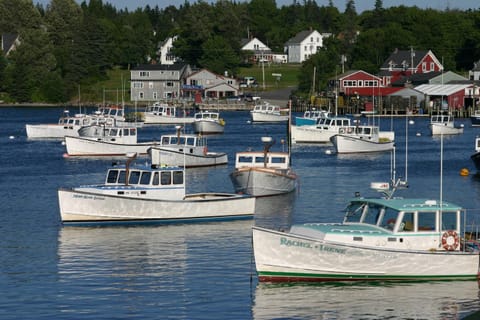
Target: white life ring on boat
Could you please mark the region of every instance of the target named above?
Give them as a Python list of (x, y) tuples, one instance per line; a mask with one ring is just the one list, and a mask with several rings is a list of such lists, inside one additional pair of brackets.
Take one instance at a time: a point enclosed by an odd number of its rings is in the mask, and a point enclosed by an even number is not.
[(458, 247), (459, 243), (459, 237), (457, 233), (453, 230), (447, 230), (442, 236), (442, 245), (445, 250), (449, 251), (453, 251)]
[(353, 134), (353, 129), (354, 128), (351, 127), (347, 128), (347, 133), (351, 134), (352, 132)]
[(344, 128), (340, 128), (339, 131), (340, 134), (343, 134), (344, 132)]
[(204, 146), (203, 150), (203, 154), (206, 155), (208, 153), (208, 149), (207, 146)]

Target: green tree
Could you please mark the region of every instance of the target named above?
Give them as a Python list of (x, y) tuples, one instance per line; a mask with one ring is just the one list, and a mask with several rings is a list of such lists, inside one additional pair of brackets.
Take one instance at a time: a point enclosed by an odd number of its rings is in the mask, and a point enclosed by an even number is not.
[(238, 66), (240, 62), (237, 55), (225, 39), (219, 36), (214, 36), (213, 38), (208, 40), (203, 44), (202, 48), (203, 54), (199, 62), (203, 67), (207, 68), (215, 73), (222, 74), (227, 71), (231, 74), (236, 74)]

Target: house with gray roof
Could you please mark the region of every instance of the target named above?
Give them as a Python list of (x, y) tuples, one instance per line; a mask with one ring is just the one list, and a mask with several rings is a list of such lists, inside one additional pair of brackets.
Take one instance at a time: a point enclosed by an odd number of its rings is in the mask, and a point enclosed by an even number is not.
[(18, 34), (4, 33), (1, 36), (0, 47), (5, 57), (9, 55), (12, 51), (16, 49), (16, 48), (20, 43), (19, 37)]
[(186, 77), (193, 72), (188, 64), (180, 63), (171, 64), (145, 64), (134, 67), (131, 71), (131, 85), (130, 92), (132, 101), (149, 102), (167, 99), (177, 99), (181, 97), (181, 89)]
[(287, 54), (289, 63), (301, 63), (309, 58), (318, 51), (323, 45), (323, 39), (327, 37), (332, 35), (327, 33), (322, 34), (315, 30), (306, 30), (298, 33), (292, 38), (287, 41), (284, 46), (284, 52)]

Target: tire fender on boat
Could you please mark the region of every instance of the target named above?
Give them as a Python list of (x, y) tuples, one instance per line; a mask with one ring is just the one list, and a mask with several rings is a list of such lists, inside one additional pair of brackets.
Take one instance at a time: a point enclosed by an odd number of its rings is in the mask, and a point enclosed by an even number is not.
[(452, 230), (447, 230), (449, 231), (444, 232), (442, 236), (442, 246), (445, 250), (449, 251), (453, 251), (458, 247), (459, 243), (459, 237), (456, 231)]

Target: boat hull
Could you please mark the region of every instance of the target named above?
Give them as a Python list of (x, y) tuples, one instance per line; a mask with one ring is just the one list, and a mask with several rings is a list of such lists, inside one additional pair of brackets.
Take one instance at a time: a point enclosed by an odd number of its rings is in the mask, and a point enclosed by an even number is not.
[(282, 115), (272, 114), (257, 112), (251, 112), (252, 121), (255, 122), (284, 122), (288, 121), (289, 117), (288, 115)]
[(203, 121), (199, 120), (201, 121), (194, 121), (192, 124), (193, 129), (194, 133), (209, 134), (217, 134), (224, 133), (224, 125), (218, 122), (212, 121)]
[(480, 173), (480, 152), (478, 152), (474, 153), (471, 157), (471, 161), (472, 160), (478, 172), (479, 171)]
[(63, 138), (68, 135), (71, 136), (79, 136), (78, 130), (83, 126), (79, 125), (70, 125), (48, 124), (40, 124), (36, 125), (26, 124), (26, 133), (28, 138), (49, 138), (58, 139)]
[(136, 153), (139, 155), (146, 155), (149, 148), (156, 146), (159, 142), (148, 142), (132, 144), (117, 143), (78, 137), (65, 136), (65, 143), (68, 156), (123, 156), (127, 153)]
[(248, 168), (244, 169), (238, 169), (231, 173), (230, 177), (236, 193), (249, 194), (255, 196), (268, 196), (282, 194), (292, 192), (296, 187), (297, 178), (295, 174), (278, 173), (271, 169), (259, 168)]
[(330, 139), (333, 135), (338, 134), (339, 127), (332, 127), (329, 129), (317, 128), (316, 125), (298, 125), (294, 126), (291, 126), (291, 135), (293, 143), (330, 143)]
[(169, 116), (157, 115), (148, 113), (144, 113), (144, 123), (147, 124), (163, 124), (167, 125), (172, 124), (189, 124), (193, 122), (195, 118), (191, 117), (183, 117)]
[(461, 127), (456, 127), (445, 124), (430, 124), (430, 128), (432, 135), (449, 135), (462, 134), (463, 132), (463, 128)]
[(389, 151), (393, 149), (394, 145), (394, 141), (382, 142), (378, 142), (370, 140), (352, 136), (344, 135), (338, 134), (340, 135), (334, 135), (331, 140), (335, 147), (337, 153), (363, 153), (378, 152)]
[(150, 153), (153, 164), (161, 165), (193, 167), (198, 167), (222, 165), (228, 163), (228, 156), (226, 153), (216, 152), (210, 152), (206, 151), (206, 147), (194, 147), (190, 146), (184, 147), (162, 147), (159, 146), (151, 148)]
[(375, 280), (388, 281), (455, 280), (475, 280), (479, 271), (479, 253), (474, 253), (439, 251), (411, 251), (383, 249), (379, 247), (366, 247), (336, 243), (257, 227), (253, 227), (253, 246), (256, 269), (260, 281), (279, 282), (308, 281), (371, 281)]
[(249, 218), (253, 216), (255, 209), (255, 197), (224, 193), (208, 193), (187, 195), (183, 200), (162, 200), (99, 194), (100, 193), (78, 191), (69, 189), (59, 189), (58, 194), (61, 219), (63, 223), (70, 224), (78, 223), (127, 222), (149, 221), (164, 222), (178, 222), (190, 220), (223, 220)]

